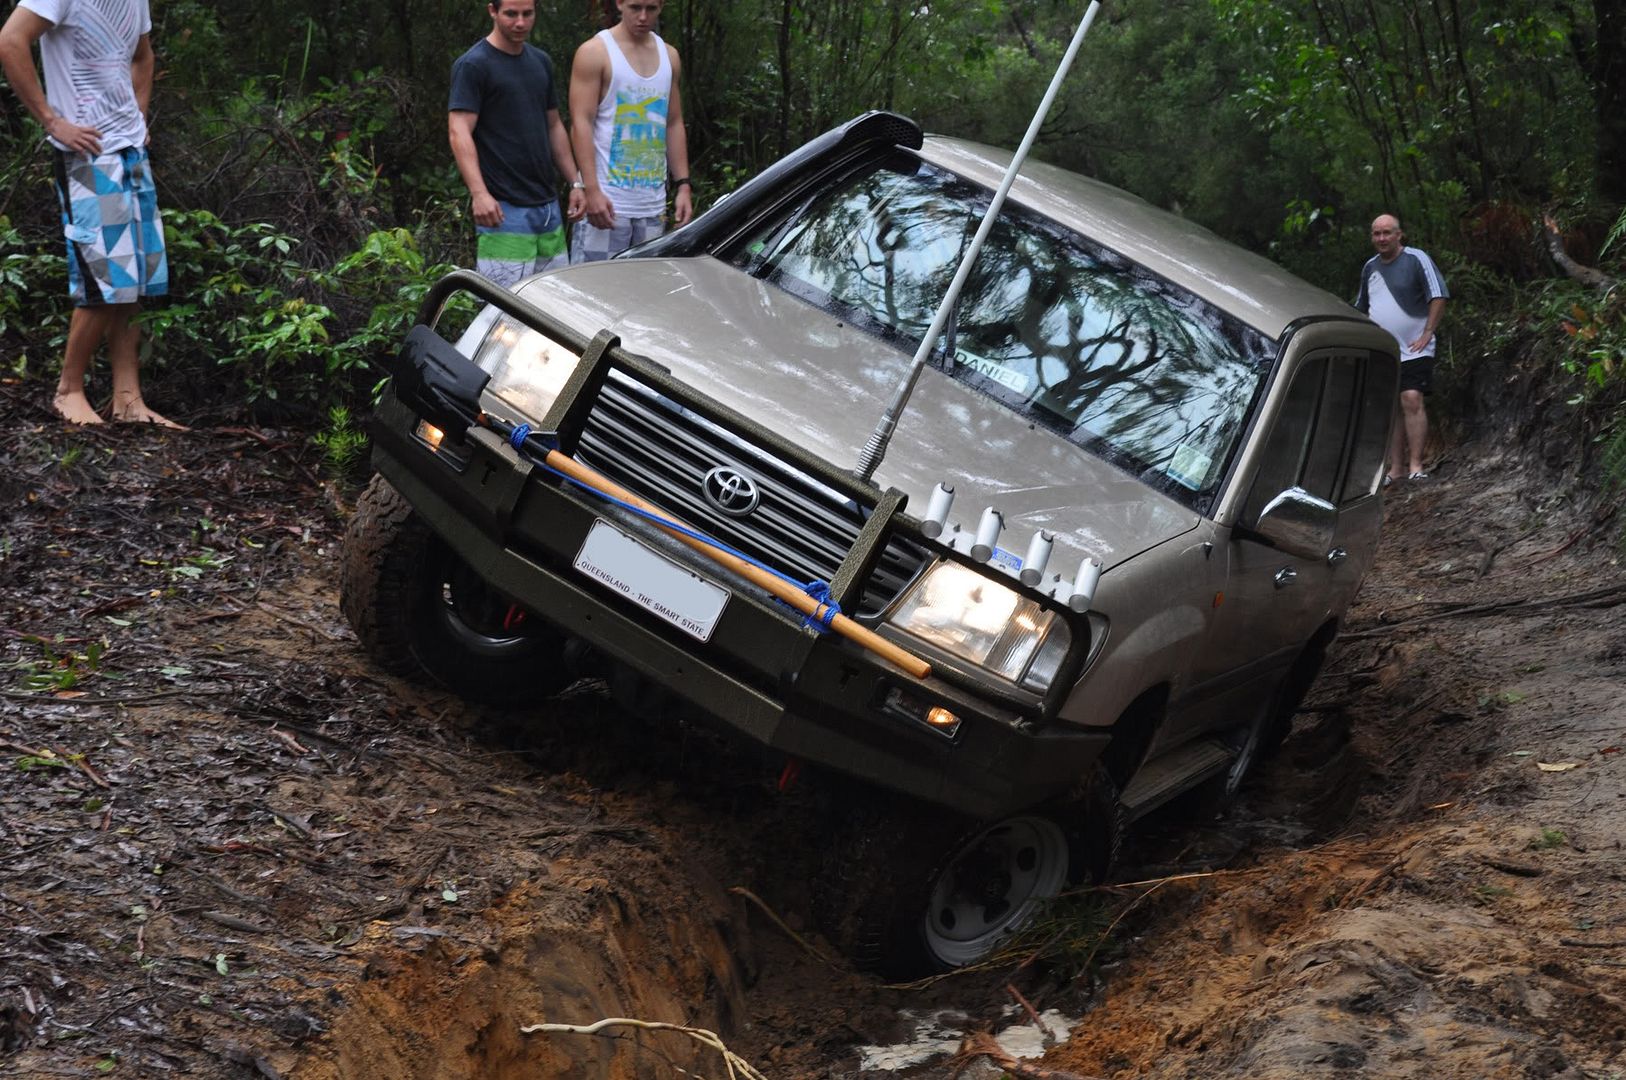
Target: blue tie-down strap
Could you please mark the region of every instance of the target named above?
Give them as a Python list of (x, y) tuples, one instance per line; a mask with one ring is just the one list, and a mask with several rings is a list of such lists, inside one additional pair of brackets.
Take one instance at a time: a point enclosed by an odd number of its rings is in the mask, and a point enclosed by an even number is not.
[(805, 627), (812, 627), (824, 632), (829, 632), (832, 627), (834, 618), (841, 613), (840, 605), (832, 597), (829, 583), (816, 579), (801, 587), (807, 594), (819, 604), (813, 613), (804, 614), (802, 622)]
[[(672, 532), (698, 540), (758, 568), (807, 593), (818, 605), (814, 612), (803, 615), (802, 624), (825, 633), (831, 630), (835, 617), (841, 613), (840, 605), (832, 598), (829, 583), (818, 579), (804, 583), (723, 542), (668, 518), (627, 502), (548, 465), (539, 462), (541, 468), (567, 482), (633, 514)], [(509, 436), (510, 442), (518, 449), (525, 449), (525, 441), (532, 433), (527, 425), (516, 426)]]
[(535, 429), (532, 425), (523, 422), (512, 426), (504, 433), (501, 426), (488, 422), (487, 426), (505, 438), (515, 450), (526, 456), (535, 464), (542, 464), (547, 452), (558, 449), (559, 444), (557, 431)]

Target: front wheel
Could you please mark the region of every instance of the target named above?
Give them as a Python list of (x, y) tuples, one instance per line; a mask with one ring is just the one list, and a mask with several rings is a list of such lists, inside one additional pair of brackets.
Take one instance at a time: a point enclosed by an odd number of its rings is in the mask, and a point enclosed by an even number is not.
[(878, 800), (885, 808), (850, 821), (846, 836), (836, 840), (821, 883), (834, 899), (822, 916), (838, 945), (859, 966), (892, 978), (910, 978), (972, 965), (991, 957), (1070, 885), (1103, 880), (1116, 855), (1124, 822), (1116, 790), (1104, 771), (1097, 769), (1072, 797), (1052, 805), (993, 821), (945, 830), (944, 814), (916, 809), (912, 813), (889, 800)]
[(1033, 813), (1004, 819), (971, 834), (948, 858), (937, 873), (920, 916), (917, 932), (930, 965), (947, 970), (975, 963), (993, 952), (1005, 938), (1028, 924), (1041, 909), (1067, 885), (1072, 859), (1068, 837), (1057, 820)]
[(425, 674), (467, 700), (493, 704), (510, 704), (551, 696), (572, 681), (560, 634), (540, 627), (509, 599), (489, 586), (423, 522), (403, 496), (381, 476), (375, 476), (361, 497), (344, 539), (341, 572), (341, 608), (365, 650), (377, 665), (392, 674)]

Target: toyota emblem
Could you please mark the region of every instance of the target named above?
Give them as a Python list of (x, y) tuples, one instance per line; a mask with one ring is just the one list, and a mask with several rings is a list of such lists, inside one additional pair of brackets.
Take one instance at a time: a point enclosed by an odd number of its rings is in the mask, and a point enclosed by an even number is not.
[(741, 470), (732, 466), (723, 465), (712, 468), (704, 477), (702, 487), (705, 498), (720, 511), (731, 516), (740, 517), (748, 515), (758, 506), (761, 496), (756, 482)]

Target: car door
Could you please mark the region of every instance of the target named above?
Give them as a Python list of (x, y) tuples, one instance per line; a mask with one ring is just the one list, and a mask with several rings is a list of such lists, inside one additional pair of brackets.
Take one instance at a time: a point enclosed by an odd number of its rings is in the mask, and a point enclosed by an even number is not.
[[(1382, 361), (1363, 352), (1322, 352), (1301, 361), (1271, 425), (1238, 527), (1217, 532), (1214, 607), (1205, 649), (1195, 668), (1174, 738), (1189, 737), (1201, 730), (1235, 725), (1269, 703), (1270, 691), (1318, 629), (1353, 596), (1375, 544), (1381, 509), (1377, 491), (1394, 390)], [(1326, 550), (1312, 554), (1284, 551), (1247, 527), (1277, 495), (1295, 488), (1336, 508), (1337, 522)]]

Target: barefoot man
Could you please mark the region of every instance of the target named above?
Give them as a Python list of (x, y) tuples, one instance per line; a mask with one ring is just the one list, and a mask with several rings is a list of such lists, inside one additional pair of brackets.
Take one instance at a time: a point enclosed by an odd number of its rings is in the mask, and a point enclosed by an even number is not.
[[(154, 56), (149, 39), (151, 24), (148, 0), (21, 0), (0, 30), (0, 66), (24, 106), (42, 124), (55, 152), (55, 176), (67, 244), (69, 291), (75, 304), (53, 408), (64, 420), (78, 425), (104, 422), (86, 397), (85, 378), (96, 350), (105, 340), (113, 376), (112, 419), (179, 427), (144, 404), (139, 383), (139, 328), (133, 321), (141, 297), (166, 294), (168, 275), (163, 233), (147, 151), (147, 112), (153, 83)], [(38, 41), (45, 74), (44, 89), (35, 70), (31, 49)]]

